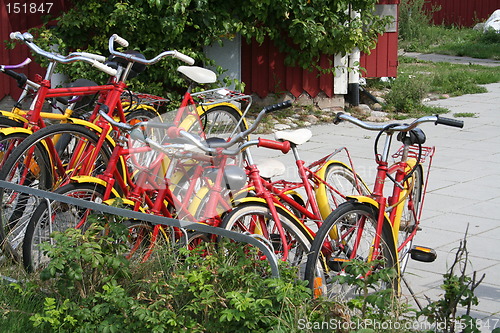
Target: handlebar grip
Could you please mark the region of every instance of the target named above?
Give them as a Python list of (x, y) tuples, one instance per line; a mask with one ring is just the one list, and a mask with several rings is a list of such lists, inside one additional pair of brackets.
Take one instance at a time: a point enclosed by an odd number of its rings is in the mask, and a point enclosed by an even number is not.
[(128, 47), (129, 46), (129, 42), (128, 41), (121, 37), (116, 34), (112, 35), (114, 36), (114, 41), (115, 41), (119, 44), (124, 47)]
[(10, 76), (16, 80), (19, 88), (23, 88), (27, 81), (27, 78), (25, 74), (19, 73), (16, 72), (11, 70), (6, 69), (2, 71), (4, 72), (4, 73)]
[(337, 125), (343, 121), (343, 119), (341, 119), (341, 117), (344, 113), (342, 112), (338, 112), (335, 117), (333, 121), (333, 124)]
[(18, 32), (11, 32), (9, 36), (10, 38), (11, 39), (24, 40), (23, 34), (21, 32), (17, 31)]
[(92, 66), (102, 71), (111, 76), (115, 76), (117, 74), (117, 70), (110, 67), (104, 64), (99, 62), (96, 60), (95, 59), (92, 63)]
[(258, 138), (259, 143), (258, 141), (257, 147), (261, 147), (268, 148), (276, 150), (280, 150), (281, 152), (285, 154), (289, 152), (291, 147), (289, 141), (283, 141), (283, 142), (272, 140), (260, 138)]
[(292, 106), (292, 102), (292, 101), (290, 100), (264, 107), (265, 114), (266, 113), (268, 113), (283, 109), (287, 108)]
[(438, 115), (437, 114), (437, 119), (435, 123), (436, 125), (440, 124), (454, 127), (463, 128), (464, 124), (464, 122), (463, 121), (450, 118), (441, 117)]
[(96, 60), (97, 61), (102, 63), (106, 61), (106, 57), (101, 55), (85, 52), (77, 52), (80, 54), (85, 57)]
[(177, 51), (176, 50), (173, 56), (178, 59), (190, 65), (193, 65), (195, 62), (195, 60), (191, 57)]

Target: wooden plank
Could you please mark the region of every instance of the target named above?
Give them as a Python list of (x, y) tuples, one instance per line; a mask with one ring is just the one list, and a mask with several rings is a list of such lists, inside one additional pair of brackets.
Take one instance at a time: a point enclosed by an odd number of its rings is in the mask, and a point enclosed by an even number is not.
[[(328, 97), (333, 97), (334, 93), (334, 78), (333, 74), (322, 74), (319, 79), (319, 86), (320, 90), (324, 92)], [(322, 55), (320, 59), (320, 66), (324, 69), (330, 68), (334, 65), (333, 60), (330, 56)], [(330, 58), (332, 62), (331, 64), (330, 62)]]
[(303, 78), (303, 90), (307, 92), (312, 98), (316, 97), (320, 91), (319, 76), (319, 71), (316, 69), (311, 70), (305, 69), (302, 74)]
[(256, 43), (253, 44), (255, 48), (253, 52), (254, 56), (252, 60), (252, 89), (259, 97), (263, 98), (267, 96), (268, 92), (268, 79), (269, 73), (268, 56), (268, 45), (269, 43), (266, 39), (260, 46)]

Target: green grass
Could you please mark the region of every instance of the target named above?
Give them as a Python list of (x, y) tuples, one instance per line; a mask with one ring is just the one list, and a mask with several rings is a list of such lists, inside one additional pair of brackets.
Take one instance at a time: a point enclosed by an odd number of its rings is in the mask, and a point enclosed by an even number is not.
[(461, 118), (476, 118), (477, 116), (477, 114), (476, 113), (468, 112), (463, 112), (461, 113), (453, 113), (454, 117)]
[(500, 60), (500, 34), (493, 32), (484, 33), (470, 28), (464, 28), (437, 26), (428, 25), (421, 28), (419, 34), (407, 39), (400, 40), (400, 48), (409, 51), (427, 53), (434, 53), (457, 56), (466, 56), (475, 58)]
[(391, 81), (383, 83), (379, 81), (370, 82), (369, 87), (376, 89), (390, 88), (390, 92), (385, 96), (387, 103), (385, 110), (393, 113), (393, 117), (397, 119), (408, 117), (416, 117), (427, 114), (445, 113), (450, 111), (446, 109), (422, 105), (422, 100), (427, 97), (442, 98), (478, 93), (483, 93), (487, 91), (482, 85), (500, 81), (500, 67), (489, 67), (477, 65), (468, 65), (445, 63), (433, 63), (406, 57), (399, 57), (398, 78)]

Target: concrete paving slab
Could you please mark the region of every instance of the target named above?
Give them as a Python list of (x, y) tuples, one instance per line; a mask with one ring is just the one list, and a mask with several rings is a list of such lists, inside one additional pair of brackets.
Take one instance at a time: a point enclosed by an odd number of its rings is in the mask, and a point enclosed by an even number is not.
[[(422, 222), (422, 230), (416, 236), (415, 243), (436, 248), (438, 259), (431, 264), (409, 261), (406, 277), (421, 302), (425, 302), (425, 295), (435, 300), (443, 294), (441, 287), (442, 279), (452, 260), (469, 224), (468, 248), (470, 252), (470, 260), (469, 271), (477, 270), (479, 274), (486, 273), (485, 281), (477, 290), (479, 305), (473, 308), (473, 315), (485, 322), (500, 318), (500, 218), (497, 212), (500, 202), (500, 83), (485, 85), (488, 90), (485, 94), (468, 95), (430, 102), (429, 105), (437, 105), (449, 108), (451, 112), (445, 116), (450, 117), (459, 112), (474, 112), (478, 116), (474, 118), (461, 118), (465, 123), (464, 129), (460, 129), (425, 124), (421, 127), (427, 135), (429, 145), (435, 145), (437, 149), (431, 170), (429, 192), (426, 198)], [(373, 158), (373, 143), (376, 133), (367, 131), (350, 124), (333, 125), (325, 124), (311, 127), (313, 138), (299, 149), (303, 158), (312, 161), (341, 146), (348, 146), (357, 171), (367, 183), (372, 184), (375, 178), (375, 164)], [(289, 164), (293, 162), (293, 158), (278, 153), (273, 155), (267, 151), (258, 153), (256, 148), (254, 155), (266, 159), (270, 154)], [(293, 165), (288, 166), (292, 175)], [(403, 288), (403, 293), (408, 295), (408, 291)]]
[[(437, 149), (431, 172), (429, 192), (426, 198), (422, 224), (423, 229), (417, 235), (414, 243), (434, 247), (438, 253), (438, 259), (432, 264), (409, 261), (406, 276), (412, 289), (417, 293), (421, 302), (425, 302), (425, 295), (435, 299), (444, 293), (441, 289), (442, 279), (453, 258), (468, 225), (469, 229), (468, 249), (470, 253), (469, 271), (476, 270), (487, 275), (483, 284), (477, 290), (480, 304), (473, 308), (473, 315), (483, 320), (499, 318), (500, 308), (500, 248), (499, 244), (500, 219), (496, 213), (500, 205), (500, 83), (486, 85), (489, 92), (484, 94), (469, 95), (431, 102), (427, 104), (448, 107), (451, 111), (447, 117), (459, 112), (476, 112), (477, 118), (461, 118), (466, 122), (463, 130), (441, 126), (422, 125), (429, 144), (435, 145)], [(337, 136), (343, 136), (351, 152), (358, 172), (372, 183), (375, 176), (373, 157), (373, 141), (376, 134), (345, 124), (334, 127), (328, 124), (312, 127), (314, 142), (345, 141)], [(312, 155), (317, 151), (311, 148)]]

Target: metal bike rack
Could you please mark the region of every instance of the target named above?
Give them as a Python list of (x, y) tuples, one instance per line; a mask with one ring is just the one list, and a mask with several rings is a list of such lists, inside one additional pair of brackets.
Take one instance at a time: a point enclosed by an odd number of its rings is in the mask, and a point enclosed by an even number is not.
[(271, 267), (272, 277), (279, 278), (279, 272), (277, 259), (272, 250), (264, 243), (256, 238), (249, 235), (239, 233), (195, 222), (188, 222), (161, 216), (148, 214), (100, 204), (93, 202), (66, 196), (47, 191), (32, 188), (0, 180), (0, 188), (7, 189), (43, 198), (50, 200), (78, 206), (100, 212), (149, 222), (155, 225), (162, 225), (192, 230), (216, 235), (229, 238), (235, 241), (249, 244), (258, 247), (266, 257)]

